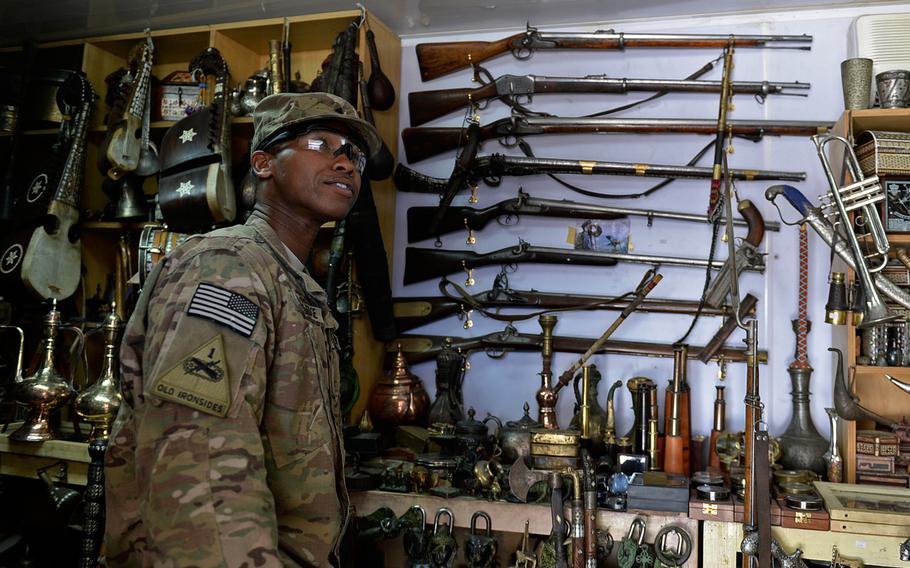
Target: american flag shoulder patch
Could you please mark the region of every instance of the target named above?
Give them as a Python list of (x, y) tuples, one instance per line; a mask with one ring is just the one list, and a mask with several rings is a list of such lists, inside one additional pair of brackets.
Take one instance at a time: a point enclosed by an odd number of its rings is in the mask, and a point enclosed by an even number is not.
[(209, 320), (229, 328), (245, 337), (250, 337), (255, 327), (258, 317), (259, 307), (245, 296), (211, 284), (203, 282), (199, 284), (188, 306), (187, 314)]

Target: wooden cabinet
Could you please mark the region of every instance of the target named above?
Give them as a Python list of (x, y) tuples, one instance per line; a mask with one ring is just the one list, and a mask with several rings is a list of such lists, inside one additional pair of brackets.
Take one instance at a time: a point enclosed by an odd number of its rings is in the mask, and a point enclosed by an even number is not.
[[(363, 14), (358, 9), (321, 14), (151, 31), (155, 49), (152, 75), (160, 80), (175, 71), (185, 71), (193, 58), (210, 46), (217, 47), (228, 64), (232, 87), (268, 65), (268, 40), (282, 39), (283, 25), (287, 21), (291, 46), (291, 74), (299, 72), (301, 80), (309, 82), (316, 76), (324, 59), (330, 54), (335, 37)], [(84, 185), (81, 198), (82, 218), (81, 231), (84, 280), (74, 299), (77, 305), (85, 305), (85, 300), (106, 287), (116, 262), (119, 238), (126, 233), (135, 254), (142, 223), (97, 222), (97, 215), (109, 200), (101, 189), (104, 177), (97, 167), (99, 147), (104, 138), (106, 107), (103, 100), (107, 89), (105, 78), (114, 71), (125, 66), (130, 50), (145, 38), (142, 32), (41, 45), (36, 56), (36, 66), (83, 70), (99, 97), (92, 117), (85, 161)], [(382, 374), (383, 347), (373, 340), (365, 314), (354, 323), (355, 362), (362, 384), (360, 402), (351, 414), (356, 418), (364, 407), (373, 380)], [(368, 14), (367, 24), (375, 36), (383, 70), (398, 90), (401, 58), (400, 39), (382, 23)], [(396, 190), (390, 180), (371, 184), (390, 266)], [(232, 119), (232, 148), (235, 176), (248, 166), (243, 162), (252, 134), (252, 120), (246, 116)], [(378, 129), (394, 154), (397, 148), (398, 102), (388, 111), (374, 113)], [(365, 39), (366, 27), (361, 25), (357, 50), (364, 67), (364, 77), (370, 77), (371, 65)], [(22, 49), (0, 49), (0, 66), (16, 71)], [(25, 140), (43, 136), (51, 143), (58, 129), (44, 127), (27, 129)], [(151, 124), (150, 139), (158, 142), (173, 122), (157, 121)], [(156, 179), (152, 177), (145, 180), (143, 190), (148, 196), (157, 192)]]
[[(860, 355), (860, 336), (851, 321), (845, 326), (833, 326), (833, 345), (843, 350), (848, 383), (852, 380), (853, 390), (864, 407), (895, 421), (900, 421), (902, 417), (910, 417), (910, 396), (901, 392), (885, 379), (884, 375), (888, 374), (906, 382), (910, 382), (910, 367), (891, 367), (859, 365), (856, 358)], [(845, 112), (835, 127), (835, 133), (854, 141), (861, 132), (872, 130), (910, 132), (910, 109), (865, 109)], [(856, 479), (856, 430), (874, 428), (871, 421), (842, 421), (839, 432), (842, 453), (845, 463), (845, 481), (854, 483)], [(895, 247), (910, 247), (910, 234), (888, 234), (893, 256)], [(836, 160), (831, 162), (835, 170), (840, 165)]]

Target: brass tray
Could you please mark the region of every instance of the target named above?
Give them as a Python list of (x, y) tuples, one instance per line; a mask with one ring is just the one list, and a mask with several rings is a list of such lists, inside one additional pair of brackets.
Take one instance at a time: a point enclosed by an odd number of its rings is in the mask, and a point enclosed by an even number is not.
[(832, 531), (871, 534), (885, 534), (893, 536), (910, 536), (910, 489), (896, 488), (881, 486), (823, 482), (815, 481), (814, 486), (824, 500), (826, 509), (830, 512)]

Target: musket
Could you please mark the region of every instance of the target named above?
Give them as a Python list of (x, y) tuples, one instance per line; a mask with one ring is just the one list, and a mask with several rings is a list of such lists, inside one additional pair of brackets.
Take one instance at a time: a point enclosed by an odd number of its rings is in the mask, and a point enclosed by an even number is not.
[(705, 303), (714, 306), (722, 305), (726, 300), (730, 292), (730, 271), (734, 272), (733, 277), (738, 278), (743, 269), (756, 263), (762, 264), (761, 254), (758, 249), (764, 235), (764, 222), (760, 212), (750, 200), (744, 199), (739, 202), (737, 209), (740, 214), (745, 220), (749, 227), (747, 234), (736, 249), (735, 258), (727, 258), (722, 268), (705, 293)]
[[(701, 259), (672, 256), (664, 256), (568, 249), (535, 246), (522, 241), (519, 245), (485, 253), (479, 253), (468, 250), (441, 250), (434, 248), (406, 247), (404, 284), (410, 284), (463, 271), (467, 271), (469, 281), (473, 281), (472, 273), (474, 268), (484, 266), (501, 264), (534, 263), (579, 265), (612, 266), (620, 262), (629, 262), (656, 265), (660, 264), (681, 266), (721, 268), (722, 262)], [(755, 265), (748, 268), (755, 271), (763, 271), (763, 265)]]
[(718, 213), (717, 208), (719, 202), (724, 153), (726, 152), (725, 143), (727, 135), (726, 124), (728, 111), (731, 107), (732, 94), (731, 89), (731, 76), (733, 65), (733, 57), (735, 46), (734, 40), (731, 36), (723, 54), (724, 63), (723, 68), (718, 116), (716, 127), (714, 146), (714, 156), (710, 188), (708, 212), (709, 216), (713, 217)]
[[(619, 94), (631, 92), (687, 92), (720, 93), (724, 82), (712, 80), (614, 78), (603, 75), (590, 75), (582, 77), (563, 77), (531, 75), (507, 75), (499, 77), (493, 81), (477, 88), (448, 89), (410, 92), (408, 96), (411, 126), (416, 126), (458, 110), (496, 98), (505, 98), (529, 103), (535, 94), (557, 94), (572, 93), (595, 94)], [(811, 84), (800, 82), (735, 82), (730, 86), (734, 94), (749, 94), (762, 98), (775, 94), (796, 96), (786, 90), (808, 90)]]
[[(497, 138), (503, 146), (514, 147), (520, 138), (533, 135), (554, 134), (616, 133), (623, 134), (696, 134), (711, 135), (716, 133), (717, 120), (694, 119), (571, 117), (541, 117), (514, 116), (496, 120), (478, 128), (478, 137), (481, 142)], [(412, 127), (403, 129), (401, 134), (407, 160), (411, 164), (463, 146), (467, 141), (466, 131), (462, 128), (450, 127)], [(766, 135), (783, 136), (809, 136), (826, 133), (833, 127), (833, 122), (807, 121), (729, 120), (726, 125), (728, 134), (758, 140)]]
[[(456, 314), (464, 314), (467, 318), (474, 307), (495, 308), (512, 307), (516, 308), (557, 309), (565, 311), (572, 309), (583, 310), (603, 309), (608, 310), (623, 310), (630, 304), (630, 300), (603, 296), (516, 290), (492, 289), (471, 295), (468, 299), (461, 301), (448, 297), (424, 297), (394, 298), (392, 307), (396, 324), (396, 329), (401, 332)], [(698, 301), (670, 299), (655, 299), (647, 298), (637, 307), (638, 311), (671, 314), (694, 315), (698, 309)], [(725, 308), (715, 308), (706, 305), (700, 314), (704, 316), (725, 316), (730, 312)], [(466, 320), (465, 325), (471, 327)]]
[[(528, 24), (525, 31), (496, 41), (489, 42), (477, 41), (428, 43), (416, 45), (416, 52), (422, 80), (430, 80), (470, 66), (510, 51), (517, 59), (528, 59), (536, 49), (586, 49), (623, 50), (627, 48), (724, 48), (728, 43), (732, 34), (677, 34), (625, 33), (612, 30), (598, 30), (594, 32), (541, 32)], [(808, 50), (813, 36), (805, 35), (733, 35), (737, 47), (785, 48)]]
[[(507, 351), (540, 351), (542, 343), (542, 335), (516, 333), (512, 330), (494, 332), (483, 336), (465, 338), (448, 336), (415, 335), (403, 334), (387, 344), (387, 353), (393, 353), (399, 344), (411, 364), (434, 359), (445, 346), (466, 353), (482, 350), (492, 354), (500, 354)], [(673, 345), (609, 339), (599, 348), (598, 353), (659, 357), (673, 357)], [(567, 353), (585, 353), (595, 339), (588, 338), (553, 336), (553, 351)], [(741, 348), (721, 348), (716, 356), (727, 362), (746, 362), (747, 351)], [(703, 347), (689, 346), (688, 358), (697, 358)], [(759, 362), (766, 363), (768, 354), (763, 351), (758, 354)]]
[[(468, 168), (464, 183), (456, 191), (468, 187), (481, 180), (489, 185), (496, 186), (500, 184), (502, 176), (523, 176), (543, 174), (572, 174), (637, 176), (641, 177), (710, 179), (713, 169), (707, 167), (610, 162), (553, 158), (533, 158), (493, 154), (475, 158)], [(444, 195), (451, 190), (450, 179), (436, 178), (421, 174), (399, 163), (393, 177), (397, 189), (403, 191)], [(743, 169), (731, 171), (735, 180), (772, 180), (801, 181), (805, 179), (805, 172), (796, 172)]]
[[(450, 206), (441, 217), (435, 234), (430, 231), (429, 220), (438, 207), (413, 207), (408, 209), (407, 214), (408, 242), (413, 242), (464, 229), (469, 231), (469, 242), (473, 237), (472, 232), (484, 228), (490, 221), (504, 217), (506, 226), (522, 215), (530, 215), (550, 217), (563, 217), (583, 219), (619, 219), (628, 215), (648, 217), (649, 224), (656, 218), (671, 219), (704, 223), (709, 221), (708, 216), (669, 211), (647, 210), (568, 201), (535, 198), (518, 189), (518, 197), (502, 201), (485, 208), (457, 207)], [(764, 229), (779, 231), (779, 222), (764, 222), (759, 215), (758, 219), (763, 223)], [(745, 220), (734, 220), (735, 225), (748, 226)]]

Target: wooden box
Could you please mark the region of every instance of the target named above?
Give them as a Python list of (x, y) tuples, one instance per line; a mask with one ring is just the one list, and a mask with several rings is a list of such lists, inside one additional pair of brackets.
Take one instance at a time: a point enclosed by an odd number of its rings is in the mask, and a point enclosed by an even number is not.
[(856, 154), (862, 171), (866, 176), (891, 174), (906, 175), (910, 172), (910, 133), (899, 132), (877, 131), (870, 130), (861, 133), (857, 140)]
[(741, 519), (736, 519), (734, 515), (734, 505), (731, 496), (726, 499), (712, 502), (699, 499), (695, 490), (691, 491), (688, 509), (688, 516), (693, 519), (711, 521), (717, 521), (728, 522), (741, 521)]
[(886, 473), (867, 472), (857, 471), (857, 483), (862, 484), (870, 484), (904, 488), (910, 487), (910, 476), (906, 472)]
[(875, 456), (897, 456), (899, 453), (899, 440), (896, 434), (889, 432), (873, 430), (858, 430), (856, 433), (856, 453)]
[(825, 506), (831, 515), (831, 531), (887, 536), (910, 537), (910, 489), (841, 483), (814, 482), (816, 489), (825, 501)]
[[(781, 526), (781, 507), (773, 497), (770, 501), (770, 517), (772, 526)], [(742, 522), (744, 507), (743, 501), (734, 497), (733, 499), (734, 513), (733, 517), (735, 522)]]
[(790, 508), (786, 506), (783, 498), (778, 498), (777, 503), (781, 512), (781, 519), (780, 526), (786, 528), (826, 531), (830, 529), (830, 514), (823, 508), (817, 511), (804, 511)]
[(857, 454), (857, 472), (890, 473), (895, 473), (895, 456), (882, 456)]

